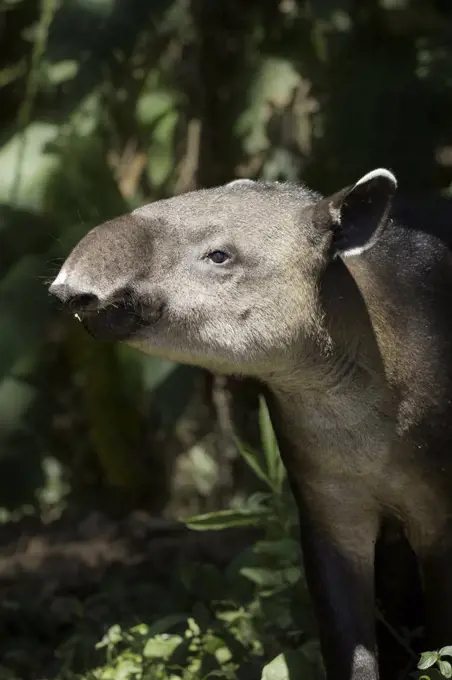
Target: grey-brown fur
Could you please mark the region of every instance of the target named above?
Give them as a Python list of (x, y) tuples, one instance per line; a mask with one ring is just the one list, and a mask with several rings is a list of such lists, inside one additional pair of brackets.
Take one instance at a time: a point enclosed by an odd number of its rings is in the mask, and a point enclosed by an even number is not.
[[(390, 221), (390, 205), (397, 183), (388, 171), (378, 170), (326, 200), (308, 189), (285, 184), (234, 183), (157, 202), (95, 228), (79, 243), (67, 259), (50, 290), (79, 315), (87, 329), (99, 339), (122, 340), (153, 354), (220, 372), (258, 377), (267, 391), (273, 421), (288, 474), (299, 508), (306, 574), (319, 619), (323, 655), (329, 680), (375, 680), (378, 675), (375, 645), (374, 596), (374, 547), (382, 521), (389, 516), (400, 522), (421, 564), (428, 606), (428, 630), (433, 648), (452, 643), (452, 536), (451, 532), (452, 428), (452, 260), (448, 246), (436, 235), (411, 231)], [(217, 265), (205, 257), (215, 250), (230, 252), (233, 260)]]

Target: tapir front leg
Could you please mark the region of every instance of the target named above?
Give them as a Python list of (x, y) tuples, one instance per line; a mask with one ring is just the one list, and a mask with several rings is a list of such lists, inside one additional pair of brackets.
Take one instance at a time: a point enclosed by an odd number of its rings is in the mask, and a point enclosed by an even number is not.
[(420, 561), (425, 598), (426, 612), (426, 623), (427, 643), (429, 649), (438, 649), (452, 644), (452, 530), (451, 521), (444, 526), (443, 534), (434, 540), (424, 541), (419, 540), (419, 535), (413, 537), (413, 543)]
[(307, 497), (300, 510), (301, 538), (306, 577), (318, 620), (321, 647), (328, 680), (378, 680), (376, 645), (374, 597), (374, 560), (375, 546), (378, 530), (378, 519), (376, 513), (363, 510), (363, 506), (352, 501), (354, 490), (350, 487), (342, 505), (329, 501), (326, 506), (319, 507), (319, 496), (312, 504)]

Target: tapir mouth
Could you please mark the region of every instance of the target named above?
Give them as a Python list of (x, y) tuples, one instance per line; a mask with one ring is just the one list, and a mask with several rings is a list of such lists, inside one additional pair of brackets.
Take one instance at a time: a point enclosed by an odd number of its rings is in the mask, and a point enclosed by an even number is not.
[(138, 308), (129, 303), (121, 302), (117, 302), (99, 310), (79, 312), (74, 315), (82, 324), (87, 332), (97, 340), (108, 342), (124, 341), (135, 337), (141, 330), (154, 325), (159, 321), (163, 313), (163, 305), (156, 306), (154, 309), (138, 310)]

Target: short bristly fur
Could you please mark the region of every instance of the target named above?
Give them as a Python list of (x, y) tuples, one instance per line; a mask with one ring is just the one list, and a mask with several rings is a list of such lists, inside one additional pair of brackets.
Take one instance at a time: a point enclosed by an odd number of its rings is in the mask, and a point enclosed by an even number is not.
[(452, 428), (452, 261), (448, 246), (432, 233), (411, 231), (391, 221), (390, 209), (397, 182), (390, 171), (378, 168), (328, 199), (302, 187), (287, 184), (241, 181), (156, 202), (93, 229), (73, 250), (50, 289), (81, 319), (87, 330), (99, 339), (124, 341), (152, 354), (220, 372), (258, 378), (266, 391), (275, 430), (299, 510), (306, 575), (318, 617), (323, 655), (329, 680), (375, 680), (377, 676), (374, 606), (374, 551), (381, 524), (388, 517), (399, 521), (420, 562), (427, 604), (427, 629), (433, 647), (452, 643), (452, 536), (451, 532)]

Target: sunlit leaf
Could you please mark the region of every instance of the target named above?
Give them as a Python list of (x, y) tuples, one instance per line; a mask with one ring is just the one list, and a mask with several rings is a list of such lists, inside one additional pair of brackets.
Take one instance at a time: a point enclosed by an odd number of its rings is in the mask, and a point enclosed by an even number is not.
[(269, 144), (266, 128), (272, 106), (280, 108), (288, 104), (293, 90), (300, 81), (300, 76), (290, 61), (275, 56), (264, 59), (249, 91), (249, 106), (239, 119), (237, 127), (238, 134), (243, 138), (246, 151), (251, 155), (268, 148)]
[(117, 644), (123, 639), (123, 635), (121, 627), (117, 624), (115, 624), (109, 628), (103, 637), (96, 645), (96, 649), (100, 649), (106, 647)]
[(261, 680), (292, 680), (295, 678), (303, 678), (303, 680), (313, 680), (316, 676), (314, 668), (303, 653), (302, 650), (293, 651), (291, 650), (279, 655), (264, 667)]
[(431, 652), (427, 651), (427, 652), (422, 653), (420, 660), (418, 663), (418, 669), (422, 670), (426, 670), (432, 666), (438, 661), (439, 657), (438, 652)]
[(49, 143), (55, 140), (58, 133), (58, 127), (54, 124), (39, 122), (34, 122), (29, 125), (23, 133), (16, 133), (0, 150), (0, 202), (7, 203), (12, 202), (23, 209), (38, 209), (42, 206), (49, 178), (59, 165), (59, 157), (48, 149)]
[(271, 483), (273, 490), (278, 493), (281, 491), (285, 475), (285, 471), (279, 451), (278, 445), (265, 399), (261, 395), (260, 400), (259, 419), (261, 436), (268, 473), (268, 477)]
[(213, 629), (218, 633), (218, 637), (224, 642), (234, 658), (238, 661), (246, 657), (248, 651), (247, 648), (227, 627), (217, 620), (213, 625)]
[(239, 438), (234, 438), (239, 452), (245, 461), (258, 477), (263, 481), (271, 488), (272, 484), (268, 474), (263, 468), (259, 459), (260, 457), (258, 453), (250, 450), (240, 442)]
[(145, 125), (150, 125), (163, 116), (175, 108), (177, 102), (175, 94), (169, 90), (157, 89), (145, 89), (144, 92), (137, 102), (137, 117), (140, 124)]
[(148, 153), (148, 173), (153, 186), (158, 187), (167, 179), (171, 171), (174, 167), (173, 144), (174, 134), (179, 115), (177, 111), (171, 109), (164, 114), (157, 123), (153, 126), (152, 137), (150, 141)]
[[(221, 671), (221, 666), (216, 655), (207, 650), (207, 653), (204, 653), (202, 660), (201, 666), (199, 672), (199, 677), (204, 678), (215, 677), (214, 674)], [(224, 678), (224, 672), (223, 675)]]
[(67, 59), (47, 65), (46, 70), (46, 76), (51, 83), (55, 85), (60, 84), (75, 77), (79, 69), (79, 64), (74, 60)]
[(282, 570), (274, 570), (257, 567), (245, 567), (240, 570), (241, 574), (257, 585), (265, 588), (282, 586), (284, 583), (284, 576)]
[(0, 430), (2, 438), (7, 431), (14, 427), (17, 423), (22, 421), (27, 412), (33, 404), (38, 394), (36, 388), (18, 379), (9, 376), (0, 381)]
[(452, 677), (452, 667), (450, 662), (441, 659), (439, 660), (438, 661), (438, 667), (440, 672), (443, 677), (450, 678)]
[(158, 635), (149, 639), (144, 647), (143, 654), (146, 658), (158, 658), (167, 659), (183, 641), (182, 637), (177, 635), (165, 636)]
[(253, 526), (257, 526), (268, 519), (268, 511), (263, 510), (251, 512), (236, 510), (224, 510), (221, 511), (195, 516), (183, 521), (188, 527), (199, 531), (218, 530), (236, 527)]

